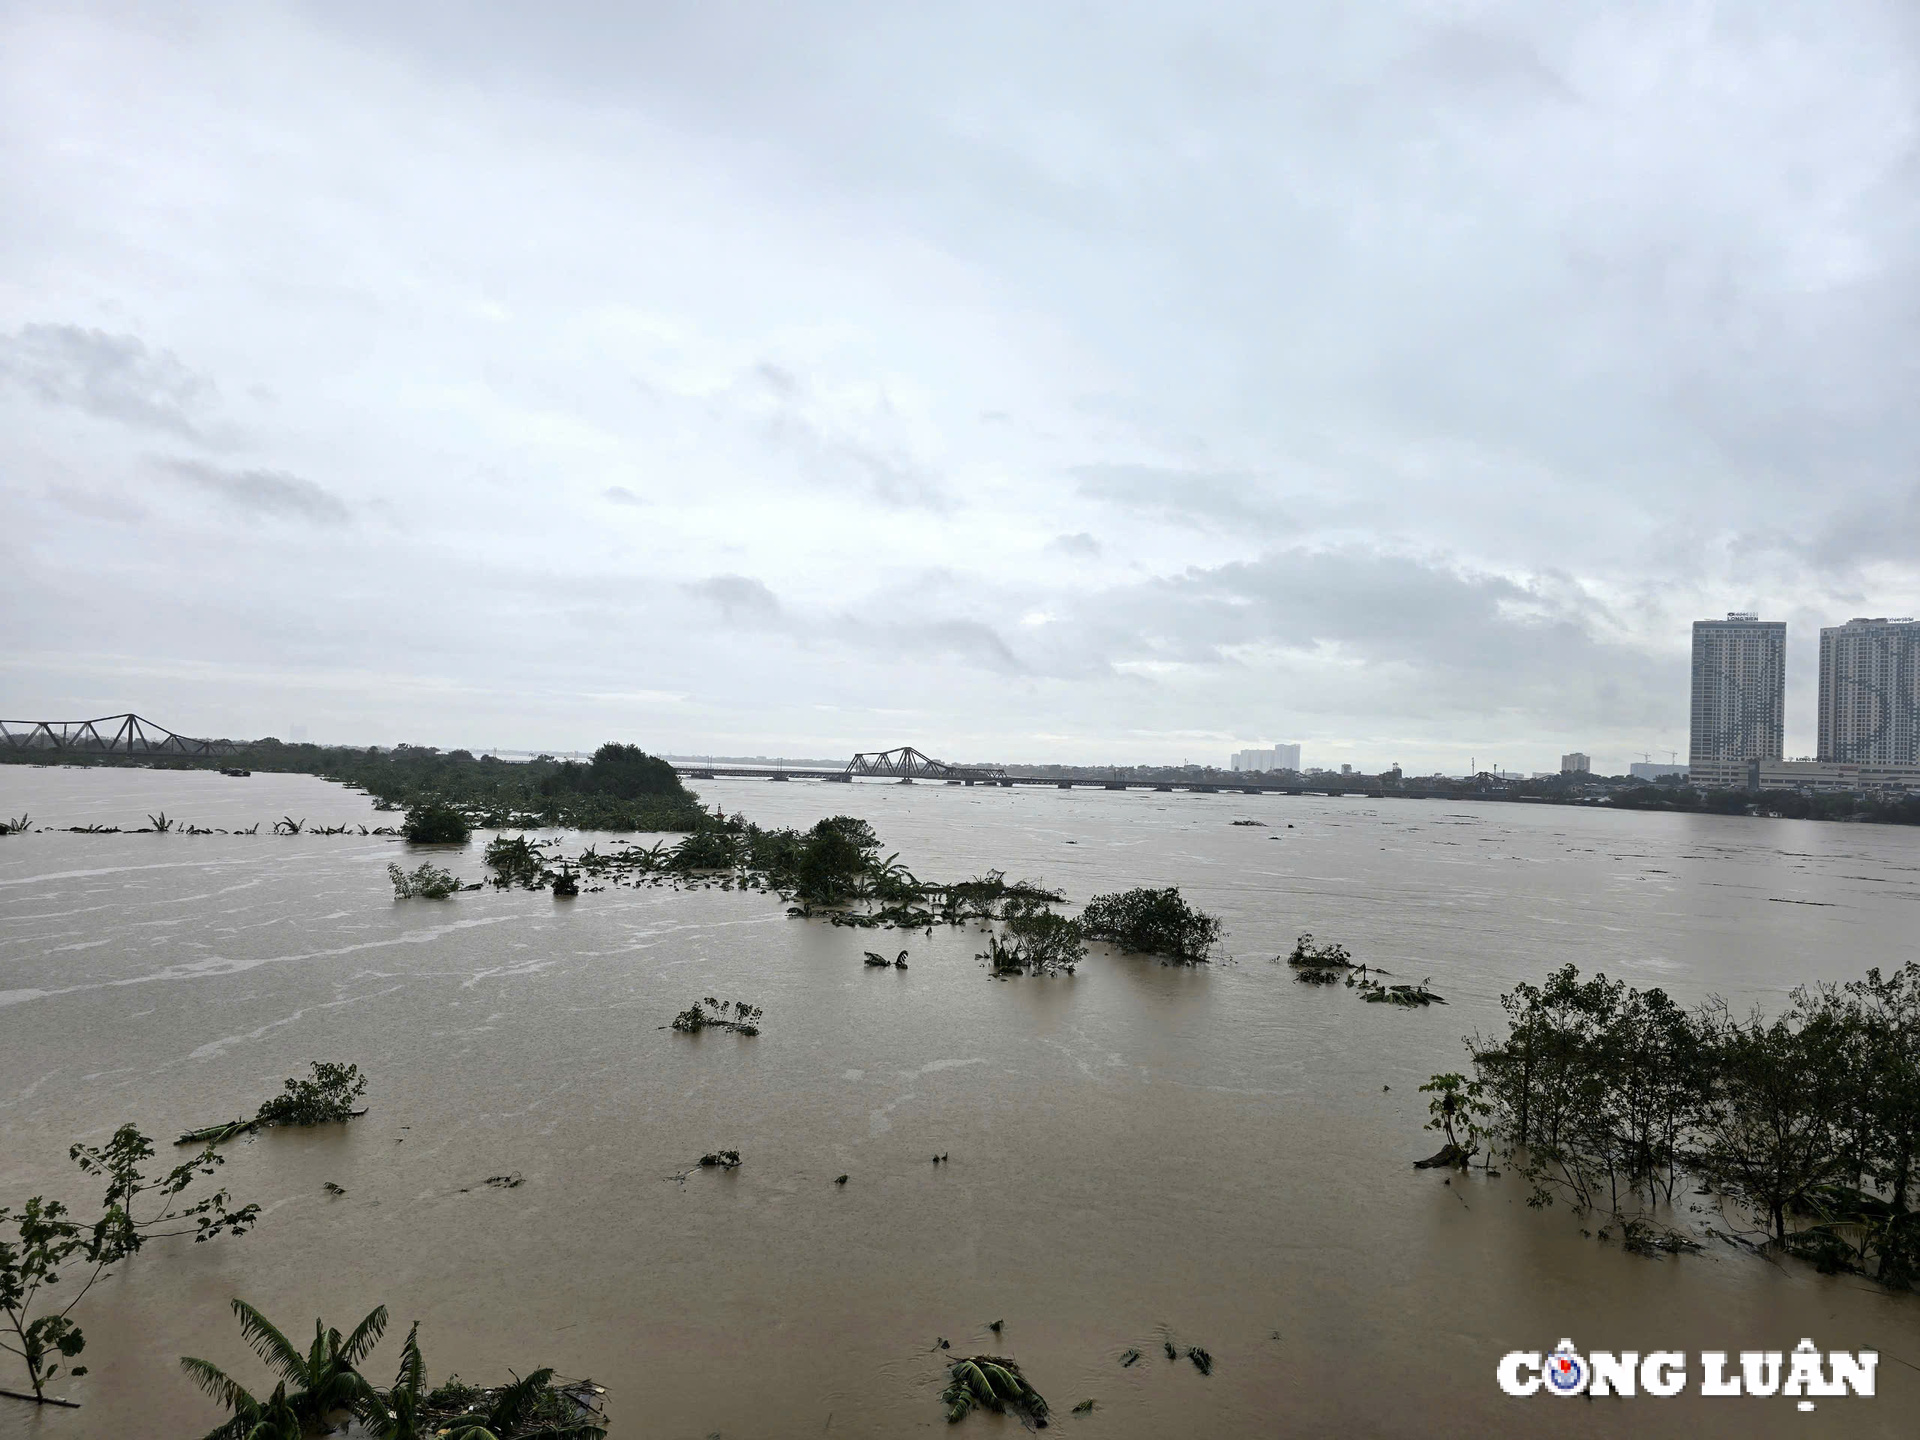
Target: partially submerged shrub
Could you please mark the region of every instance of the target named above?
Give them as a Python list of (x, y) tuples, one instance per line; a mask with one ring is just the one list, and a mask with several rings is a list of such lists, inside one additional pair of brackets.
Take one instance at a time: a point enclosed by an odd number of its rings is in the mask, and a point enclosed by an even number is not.
[(1192, 907), (1181, 896), (1176, 886), (1163, 889), (1137, 888), (1126, 892), (1097, 896), (1088, 903), (1080, 919), (1087, 937), (1115, 944), (1129, 952), (1157, 955), (1188, 963), (1203, 962), (1223, 932), (1223, 922)]
[(311, 1079), (287, 1078), (283, 1092), (263, 1103), (252, 1119), (239, 1119), (185, 1133), (174, 1143), (215, 1145), (238, 1135), (274, 1125), (309, 1126), (340, 1122), (366, 1114), (352, 1105), (364, 1092), (368, 1083), (355, 1064), (311, 1062)]
[(260, 1124), (309, 1126), (346, 1120), (364, 1112), (355, 1110), (352, 1103), (366, 1091), (367, 1082), (356, 1065), (313, 1061), (311, 1079), (288, 1078), (284, 1084), (284, 1092), (261, 1105), (257, 1118)]
[(1294, 949), (1287, 958), (1289, 966), (1309, 968), (1352, 968), (1354, 962), (1348, 949), (1339, 943), (1316, 944), (1312, 932), (1304, 932), (1297, 937)]
[(410, 874), (393, 862), (388, 865), (388, 874), (393, 886), (396, 899), (419, 898), (440, 899), (449, 897), (461, 889), (461, 883), (454, 874), (424, 862)]
[(696, 1033), (709, 1028), (725, 1030), (745, 1036), (756, 1036), (759, 1032), (756, 1021), (764, 1014), (761, 1008), (743, 1001), (724, 1002), (712, 997), (705, 997), (675, 1016), (670, 1028), (683, 1033)]
[(955, 1359), (950, 1366), (949, 1382), (940, 1399), (947, 1407), (948, 1423), (958, 1423), (976, 1404), (997, 1413), (1011, 1409), (1020, 1417), (1031, 1420), (1037, 1429), (1046, 1427), (1049, 1410), (1047, 1402), (1026, 1380), (1017, 1363), (1007, 1357), (980, 1355)]
[[(187, 1202), (183, 1194), (225, 1162), (209, 1147), (164, 1175), (148, 1177), (141, 1168), (155, 1154), (150, 1139), (131, 1124), (121, 1126), (103, 1146), (72, 1145), (69, 1155), (85, 1174), (107, 1182), (101, 1214), (90, 1226), (73, 1217), (63, 1203), (32, 1195), (18, 1211), (0, 1205), (0, 1278), (0, 1333), (11, 1334), (0, 1347), (23, 1361), (31, 1394), (3, 1392), (16, 1398), (77, 1408), (75, 1402), (45, 1395), (45, 1386), (63, 1372), (73, 1379), (86, 1375), (88, 1366), (70, 1363), (86, 1349), (86, 1338), (71, 1314), (112, 1264), (135, 1254), (151, 1239), (192, 1234), (196, 1242), (246, 1233), (258, 1219), (258, 1204), (235, 1207), (224, 1189)], [(49, 1298), (65, 1270), (69, 1275), (56, 1310)]]
[(402, 833), (409, 842), (420, 844), (465, 844), (471, 836), (471, 826), (463, 812), (450, 805), (438, 802), (427, 802), (413, 806), (407, 811), (401, 827)]
[(531, 841), (524, 834), (514, 837), (498, 836), (488, 844), (484, 853), (485, 864), (495, 872), (494, 883), (497, 888), (507, 888), (516, 884), (528, 889), (542, 889), (548, 875), (542, 850), (549, 842)]
[(1053, 974), (1063, 971), (1071, 975), (1086, 953), (1086, 932), (1082, 921), (1042, 909), (1010, 906), (1004, 936), (991, 936), (984, 956), (994, 974)]

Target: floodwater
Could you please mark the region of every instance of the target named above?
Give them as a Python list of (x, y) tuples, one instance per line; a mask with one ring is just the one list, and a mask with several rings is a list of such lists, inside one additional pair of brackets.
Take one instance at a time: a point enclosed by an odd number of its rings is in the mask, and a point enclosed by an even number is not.
[[(297, 1336), (318, 1314), (344, 1329), (384, 1301), (395, 1327), (369, 1368), (383, 1381), (416, 1318), (431, 1374), (486, 1382), (545, 1363), (608, 1385), (615, 1437), (895, 1436), (945, 1430), (939, 1340), (1017, 1358), (1069, 1433), (1108, 1437), (1332, 1435), (1911, 1435), (1920, 1395), (1920, 1299), (1719, 1248), (1689, 1258), (1645, 1261), (1585, 1237), (1565, 1210), (1530, 1211), (1515, 1180), (1444, 1179), (1408, 1163), (1436, 1148), (1416, 1086), (1462, 1061), (1461, 1035), (1497, 1025), (1500, 991), (1568, 961), (1675, 994), (1777, 1004), (1789, 986), (1910, 959), (1920, 913), (1920, 830), (1503, 805), (919, 786), (706, 782), (705, 797), (771, 825), (859, 813), (920, 874), (951, 879), (997, 867), (1087, 896), (1136, 884), (1176, 884), (1230, 927), (1221, 962), (1191, 970), (1096, 952), (1074, 977), (988, 982), (974, 933), (859, 932), (791, 919), (765, 894), (611, 889), (570, 902), (514, 891), (395, 903), (383, 871), (406, 847), (376, 838), (269, 835), (275, 817), (375, 824), (366, 798), (306, 777), (0, 769), (0, 812), (56, 825), (139, 824), (153, 811), (215, 827), (263, 822), (258, 836), (31, 834), (0, 839), (0, 1201), (41, 1191), (93, 1202), (65, 1152), (130, 1120), (157, 1137), (248, 1112), (312, 1059), (355, 1060), (372, 1079), (364, 1120), (232, 1144), (222, 1180), (264, 1214), (248, 1238), (152, 1246), (84, 1302), (90, 1376), (57, 1386), (85, 1408), (45, 1412), (0, 1399), (0, 1437), (198, 1436), (220, 1417), (176, 1369), (192, 1353), (265, 1385), (225, 1307), (244, 1296)], [(1800, 1339), (1881, 1352), (1878, 1398), (1825, 1400), (1809, 1415), (1786, 1399), (1508, 1399), (1495, 1387), (1495, 1361), (1509, 1349), (1789, 1349)], [(1448, 997), (1450, 1006), (1403, 1012), (1297, 983), (1272, 959), (1307, 929)], [(661, 1027), (705, 994), (764, 1006), (760, 1037), (682, 1036)], [(1163, 1358), (1164, 1337), (1212, 1351), (1214, 1374)], [(742, 1151), (737, 1173), (685, 1172), (705, 1150)], [(869, 969), (860, 951), (906, 945), (909, 969)], [(1013, 1420), (975, 1413), (962, 1432), (1011, 1435)], [(479, 879), (478, 842), (452, 868)]]

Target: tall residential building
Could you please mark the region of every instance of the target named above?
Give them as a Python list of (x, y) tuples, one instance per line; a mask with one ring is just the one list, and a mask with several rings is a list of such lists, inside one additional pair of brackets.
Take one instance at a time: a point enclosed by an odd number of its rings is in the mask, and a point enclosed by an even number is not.
[(1572, 774), (1589, 773), (1591, 769), (1591, 760), (1588, 754), (1581, 752), (1572, 752), (1561, 757), (1560, 766), (1560, 774)]
[(1300, 746), (1296, 744), (1278, 745), (1269, 749), (1250, 749), (1237, 752), (1230, 758), (1231, 771), (1259, 772), (1281, 770), (1299, 771), (1300, 767)]
[(1784, 740), (1785, 622), (1763, 622), (1754, 613), (1730, 612), (1724, 621), (1696, 621), (1693, 626), (1690, 769), (1694, 782), (1717, 786), (1744, 785), (1748, 760), (1781, 760)]
[(1855, 618), (1843, 625), (1821, 629), (1818, 716), (1818, 760), (1853, 764), (1920, 765), (1920, 624), (1911, 619)]

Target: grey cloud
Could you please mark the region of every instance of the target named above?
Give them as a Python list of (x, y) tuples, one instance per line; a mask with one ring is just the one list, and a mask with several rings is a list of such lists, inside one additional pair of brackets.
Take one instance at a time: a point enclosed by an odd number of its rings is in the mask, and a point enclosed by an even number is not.
[(1591, 598), (1560, 577), (1515, 578), (1468, 571), (1440, 561), (1354, 549), (1280, 552), (1103, 593), (1084, 606), (1057, 645), (1079, 651), (1085, 659), (1053, 662), (1066, 674), (1098, 664), (1122, 670), (1146, 661), (1237, 672), (1254, 663), (1330, 663), (1347, 673), (1339, 688), (1365, 694), (1374, 713), (1431, 716), (1441, 712), (1486, 714), (1496, 695), (1501, 709), (1545, 725), (1563, 724), (1570, 714), (1623, 724), (1658, 725), (1685, 691), (1676, 659), (1595, 638), (1595, 623), (1610, 617)]
[(715, 576), (682, 586), (686, 593), (718, 610), (725, 622), (745, 628), (768, 628), (779, 624), (785, 618), (779, 600), (763, 582), (746, 576), (729, 574)]
[(835, 487), (855, 489), (888, 508), (923, 508), (938, 511), (949, 509), (951, 503), (933, 474), (910, 458), (868, 441), (826, 430), (793, 410), (784, 410), (767, 422), (766, 433), (773, 442), (797, 455), (810, 478)]
[(191, 413), (211, 392), (211, 383), (191, 370), (169, 351), (151, 352), (138, 337), (61, 324), (28, 324), (11, 335), (0, 335), (0, 378), (7, 378), (45, 403), (67, 406), (134, 427), (169, 432), (192, 438), (197, 432)]
[(978, 620), (937, 618), (894, 620), (878, 623), (853, 617), (843, 617), (834, 628), (835, 637), (850, 647), (866, 650), (885, 657), (945, 657), (967, 665), (1005, 675), (1024, 673), (1028, 668), (992, 626)]
[(756, 375), (767, 387), (784, 397), (790, 398), (798, 395), (800, 386), (797, 379), (789, 370), (770, 362), (763, 362), (756, 367)]
[(626, 486), (611, 486), (602, 491), (602, 498), (610, 503), (628, 506), (645, 506), (650, 502)]
[(1195, 528), (1238, 528), (1254, 524), (1266, 531), (1295, 528), (1287, 513), (1261, 492), (1258, 478), (1242, 471), (1188, 469), (1136, 463), (1104, 463), (1073, 466), (1068, 473), (1076, 480), (1078, 495), (1146, 512)]
[(339, 497), (315, 482), (284, 472), (264, 470), (231, 470), (190, 459), (168, 459), (159, 463), (173, 477), (217, 498), (249, 516), (297, 520), (326, 525), (344, 524), (350, 517), (349, 509)]
[(1049, 542), (1048, 549), (1076, 558), (1097, 559), (1103, 552), (1101, 545), (1090, 533), (1061, 534)]

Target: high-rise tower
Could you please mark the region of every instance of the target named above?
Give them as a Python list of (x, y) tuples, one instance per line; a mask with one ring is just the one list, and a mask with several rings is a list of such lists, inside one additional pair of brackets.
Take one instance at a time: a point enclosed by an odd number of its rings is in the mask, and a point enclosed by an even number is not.
[(1920, 624), (1910, 619), (1856, 618), (1841, 626), (1821, 629), (1818, 728), (1819, 760), (1827, 762), (1907, 765), (1920, 764)]
[(1764, 622), (1752, 613), (1731, 612), (1724, 621), (1696, 621), (1693, 626), (1690, 771), (1694, 783), (1720, 786), (1745, 785), (1748, 760), (1781, 760), (1784, 740), (1785, 622)]

